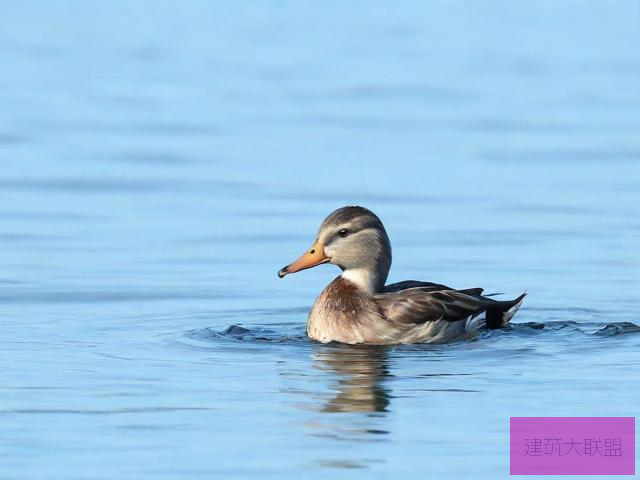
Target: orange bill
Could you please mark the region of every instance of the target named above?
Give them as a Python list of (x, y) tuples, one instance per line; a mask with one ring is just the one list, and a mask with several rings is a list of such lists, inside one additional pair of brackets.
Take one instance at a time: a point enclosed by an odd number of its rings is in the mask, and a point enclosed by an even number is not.
[(288, 274), (314, 267), (320, 264), (327, 263), (330, 259), (324, 254), (324, 246), (321, 242), (316, 241), (307, 252), (306, 252), (300, 257), (292, 263), (284, 267), (278, 272), (278, 276), (282, 278)]

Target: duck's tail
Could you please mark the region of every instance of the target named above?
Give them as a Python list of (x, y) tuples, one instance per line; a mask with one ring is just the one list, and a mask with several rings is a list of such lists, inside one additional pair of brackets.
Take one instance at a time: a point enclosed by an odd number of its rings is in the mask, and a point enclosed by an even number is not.
[(527, 293), (525, 292), (514, 300), (506, 301), (497, 301), (493, 303), (487, 308), (485, 316), (486, 326), (489, 329), (497, 329), (506, 326), (516, 313), (522, 304)]

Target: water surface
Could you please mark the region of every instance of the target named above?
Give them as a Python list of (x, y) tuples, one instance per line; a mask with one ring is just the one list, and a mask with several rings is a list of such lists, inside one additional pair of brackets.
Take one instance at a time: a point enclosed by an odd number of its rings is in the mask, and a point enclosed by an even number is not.
[[(634, 416), (638, 413), (640, 325), (640, 166), (640, 9), (632, 2), (409, 2), (401, 4), (326, 2), (57, 2), (5, 2), (0, 19), (0, 162), (0, 477), (13, 479), (204, 478), (353, 478), (498, 478), (507, 476), (509, 416)], [(526, 289), (530, 293), (512, 328), (447, 345), (364, 348), (314, 344), (303, 335), (306, 314), (318, 291), (338, 273), (329, 265), (279, 280), (275, 273), (310, 245), (319, 223), (333, 208), (360, 203), (381, 215), (395, 250), (390, 281), (418, 279), (515, 295)]]

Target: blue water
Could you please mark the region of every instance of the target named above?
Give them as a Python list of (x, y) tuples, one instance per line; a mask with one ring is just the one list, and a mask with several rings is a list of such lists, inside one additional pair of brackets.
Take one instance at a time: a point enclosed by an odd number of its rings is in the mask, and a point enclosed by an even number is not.
[[(634, 2), (291, 2), (3, 1), (0, 28), (0, 473), (2, 479), (345, 478), (505, 478), (509, 474), (509, 416), (634, 416), (640, 414), (640, 312), (640, 5)], [(328, 265), (279, 280), (275, 273), (308, 247), (322, 218), (344, 204), (361, 204), (380, 214), (395, 249), (390, 281), (418, 279), (515, 295), (530, 292), (511, 329), (448, 345), (359, 348), (311, 343), (304, 335), (305, 316), (315, 296), (338, 272)]]

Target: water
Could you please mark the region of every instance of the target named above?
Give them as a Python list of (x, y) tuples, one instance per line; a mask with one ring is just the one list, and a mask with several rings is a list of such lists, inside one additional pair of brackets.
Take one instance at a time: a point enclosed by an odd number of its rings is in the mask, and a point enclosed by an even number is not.
[[(325, 2), (58, 2), (3, 2), (0, 20), (0, 193), (0, 477), (10, 479), (205, 478), (398, 477), (498, 478), (507, 476), (509, 416), (634, 416), (638, 414), (640, 323), (639, 239), (640, 167), (640, 7), (632, 2), (411, 2), (401, 4)], [(328, 265), (279, 280), (275, 273), (308, 247), (323, 216), (345, 204), (363, 204), (380, 215), (390, 233), (395, 257), (390, 280), (418, 279), (528, 296), (511, 329), (448, 345), (360, 348), (310, 343), (304, 336), (305, 315), (316, 295), (337, 273)]]

